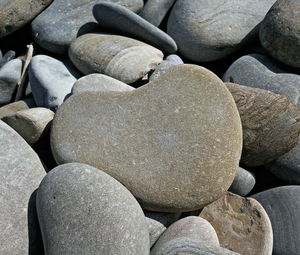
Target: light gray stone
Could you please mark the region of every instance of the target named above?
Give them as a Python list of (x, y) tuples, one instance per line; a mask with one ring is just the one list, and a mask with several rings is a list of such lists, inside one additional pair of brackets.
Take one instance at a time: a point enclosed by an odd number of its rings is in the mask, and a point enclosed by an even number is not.
[(14, 59), (15, 55), (15, 52), (11, 50), (10, 50), (3, 55), (1, 49), (0, 50), (0, 68), (9, 61), (13, 59)]
[(12, 115), (21, 110), (23, 110), (31, 108), (36, 106), (36, 105), (33, 99), (31, 97), (30, 99), (26, 99), (22, 100), (12, 103), (6, 105), (2, 107), (0, 107), (0, 119), (1, 119), (8, 116)]
[(253, 188), (254, 187), (256, 182), (255, 177), (252, 173), (240, 167), (239, 167), (236, 175), (232, 184), (229, 189), (230, 192), (237, 194), (241, 196), (245, 196), (250, 193), (250, 192)]

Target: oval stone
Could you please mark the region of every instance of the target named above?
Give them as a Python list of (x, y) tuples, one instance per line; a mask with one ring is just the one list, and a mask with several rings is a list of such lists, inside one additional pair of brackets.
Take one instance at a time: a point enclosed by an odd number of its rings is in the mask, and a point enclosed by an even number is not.
[(254, 187), (256, 182), (255, 177), (252, 173), (240, 167), (239, 167), (236, 175), (232, 184), (229, 189), (230, 192), (237, 194), (241, 196), (246, 196)]

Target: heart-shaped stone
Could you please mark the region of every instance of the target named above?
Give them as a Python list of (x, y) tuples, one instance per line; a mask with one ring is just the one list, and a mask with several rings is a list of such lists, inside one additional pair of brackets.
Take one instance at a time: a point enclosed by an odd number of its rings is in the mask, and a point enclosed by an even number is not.
[(162, 76), (150, 83), (130, 92), (84, 92), (71, 96), (59, 109), (53, 121), (51, 139), (52, 151), (58, 163), (77, 162), (87, 163), (105, 171), (125, 185), (137, 198), (145, 209), (161, 211), (189, 211), (198, 209), (220, 197), (230, 186), (235, 176), (240, 157), (242, 145), (242, 131), (240, 119), (236, 105), (230, 93), (220, 79), (207, 69), (194, 65), (178, 65), (170, 69)]

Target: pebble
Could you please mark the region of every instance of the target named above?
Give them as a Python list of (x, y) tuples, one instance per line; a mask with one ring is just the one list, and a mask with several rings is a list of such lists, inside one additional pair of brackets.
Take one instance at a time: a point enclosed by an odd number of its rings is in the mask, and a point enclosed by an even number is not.
[(34, 100), (31, 98), (28, 99), (20, 100), (6, 105), (1, 107), (0, 108), (0, 119), (14, 114), (21, 110), (23, 110), (31, 108), (36, 106)]
[(241, 196), (245, 196), (250, 193), (250, 192), (254, 187), (256, 182), (254, 174), (240, 167), (239, 167), (233, 182), (229, 189), (231, 192)]
[(145, 43), (123, 36), (103, 34), (86, 34), (73, 41), (69, 50), (69, 55), (72, 62), (83, 74), (100, 73), (105, 74), (128, 84), (132, 83), (142, 78), (150, 71), (163, 61), (163, 53), (159, 50)]
[(300, 186), (283, 186), (264, 191), (260, 193), (253, 195), (252, 197), (261, 203), (264, 208), (268, 214), (270, 218), (272, 224), (274, 237), (274, 241), (273, 254), (288, 255), (295, 255), (300, 254), (300, 231), (299, 233), (300, 225), (300, 198)]
[(144, 209), (163, 212), (179, 212), (196, 210), (217, 199), (229, 188), (235, 176), (242, 147), (242, 134), (240, 118), (234, 101), (224, 84), (216, 75), (204, 68), (194, 65), (179, 65), (172, 68), (163, 76), (148, 84), (130, 92), (122, 93), (117, 92), (113, 93), (89, 92), (81, 93), (71, 96), (59, 109), (55, 116), (52, 127), (51, 143), (53, 155), (59, 164), (67, 162), (84, 162), (104, 170), (125, 185), (138, 199)]
[(126, 188), (110, 176), (100, 170), (85, 164), (73, 163), (61, 165), (50, 171), (40, 184), (37, 194), (37, 211), (44, 243), (45, 250), (45, 254), (53, 255), (62, 254), (66, 255), (73, 254), (95, 254), (134, 255), (138, 254), (145, 255), (149, 254), (149, 238), (148, 227), (143, 212), (138, 203)]
[(200, 214), (200, 216), (210, 222), (214, 228), (218, 236), (221, 246), (244, 255), (272, 255), (273, 239), (273, 234), (270, 219), (261, 204), (252, 198), (244, 198), (228, 192), (227, 194), (220, 198), (220, 199), (205, 207)]
[(175, 53), (177, 50), (177, 46), (174, 40), (167, 34), (161, 30), (130, 10), (117, 4), (109, 3), (97, 3), (93, 8), (93, 14), (95, 18), (99, 23), (101, 27), (110, 29), (114, 31), (117, 31), (123, 34), (128, 35), (145, 42), (165, 52), (170, 53)]
[(0, 227), (1, 231), (0, 236), (1, 250), (1, 254), (28, 254), (28, 250), (32, 252), (31, 254), (42, 254), (42, 242), (39, 233), (37, 219), (34, 214), (35, 208), (34, 203), (29, 203), (33, 198), (33, 193), (46, 173), (38, 156), (24, 140), (11, 128), (7, 124), (0, 120), (0, 174), (1, 178), (0, 189), (0, 202), (1, 206), (0, 213)]
[(268, 51), (270, 55), (288, 65), (293, 67), (300, 68), (300, 4), (299, 0), (277, 0), (265, 17), (260, 26), (259, 36), (262, 46)]
[(95, 4), (100, 2), (113, 2), (129, 8), (133, 11), (138, 12), (143, 8), (143, 0), (69, 0), (54, 0), (52, 4), (36, 18), (31, 24), (33, 36), (35, 40), (40, 46), (49, 51), (54, 53), (61, 54), (65, 53), (68, 49), (72, 41), (78, 37), (78, 36), (96, 29), (97, 25), (96, 21), (93, 16), (92, 9)]

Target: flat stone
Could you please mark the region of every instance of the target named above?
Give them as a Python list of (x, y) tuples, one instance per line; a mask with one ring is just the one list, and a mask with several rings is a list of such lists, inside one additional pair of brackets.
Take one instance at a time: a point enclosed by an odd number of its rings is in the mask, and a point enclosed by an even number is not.
[(9, 103), (11, 101), (17, 85), (21, 76), (22, 68), (22, 61), (18, 59), (15, 59), (8, 62), (1, 67), (0, 72), (0, 106)]
[(44, 55), (35, 55), (32, 60), (29, 69), (29, 78), (33, 96), (38, 107), (42, 107), (49, 108), (55, 110), (62, 104), (66, 96), (71, 93), (71, 90), (73, 85), (77, 79), (74, 77), (63, 62), (48, 56)]
[(100, 73), (105, 74), (128, 84), (132, 83), (140, 79), (162, 62), (163, 58), (163, 53), (159, 50), (145, 43), (123, 36), (103, 34), (86, 34), (73, 41), (69, 50), (69, 55), (72, 62), (83, 74)]
[(93, 14), (95, 18), (103, 28), (108, 28), (117, 31), (145, 42), (165, 52), (170, 53), (175, 53), (177, 50), (177, 46), (174, 40), (167, 34), (138, 15), (126, 8), (116, 4), (103, 2), (105, 3), (97, 3), (93, 8)]
[(6, 123), (21, 135), (28, 144), (33, 145), (39, 142), (48, 131), (49, 133), (51, 122), (54, 116), (54, 112), (46, 108), (42, 108), (36, 107), (38, 108), (34, 108), (22, 110), (12, 115), (3, 118), (2, 120)]
[(42, 47), (51, 52), (61, 54), (65, 53), (68, 49), (72, 41), (81, 35), (97, 28), (97, 24), (92, 13), (93, 6), (97, 3), (102, 2), (112, 2), (121, 5), (130, 9), (133, 11), (138, 12), (143, 8), (143, 0), (54, 0), (52, 4), (35, 19), (32, 23), (32, 31), (35, 41)]
[(214, 74), (207, 69), (194, 65), (179, 65), (172, 68), (165, 74), (151, 83), (129, 92), (85, 92), (73, 95), (61, 106), (55, 116), (52, 127), (51, 144), (54, 157), (59, 164), (67, 162), (84, 162), (104, 170), (125, 185), (138, 199), (144, 209), (163, 212), (179, 212), (196, 210), (217, 199), (228, 189), (233, 180), (237, 170), (242, 146), (242, 134), (240, 118), (233, 99), (223, 82)]
[(212, 224), (218, 236), (221, 246), (244, 255), (272, 255), (273, 239), (273, 234), (270, 219), (261, 204), (252, 198), (244, 198), (234, 194), (228, 193), (218, 200), (205, 207), (200, 214), (200, 216)]
[(273, 254), (288, 255), (295, 255), (300, 254), (300, 231), (299, 233), (300, 225), (300, 198), (300, 186), (285, 186), (275, 188), (253, 195), (252, 197), (259, 201), (264, 208), (268, 214), (272, 224), (273, 231), (274, 237), (274, 241)]
[(255, 39), (258, 32), (258, 25), (263, 19), (267, 12), (271, 7), (275, 0), (259, 0), (251, 1), (237, 0), (233, 1), (227, 0), (177, 0), (170, 14), (168, 21), (167, 32), (175, 40), (182, 55), (190, 60), (197, 62), (207, 62), (217, 60), (227, 56), (231, 54)]
[(251, 87), (263, 89), (271, 91), (274, 93), (283, 95), (288, 97), (289, 99), (300, 107), (300, 75), (293, 74), (281, 69), (275, 64), (273, 60), (266, 56), (258, 54), (250, 54), (242, 57), (237, 60), (230, 66), (226, 72), (223, 77), (223, 82), (230, 82)]
[(0, 174), (1, 178), (0, 189), (0, 227), (1, 231), (0, 235), (1, 251), (2, 254), (27, 254), (33, 252), (29, 254), (42, 254), (42, 240), (38, 234), (39, 230), (37, 226), (37, 219), (33, 213), (35, 209), (30, 202), (34, 191), (38, 186), (45, 174), (44, 168), (37, 155), (25, 141), (11, 128), (7, 124), (0, 120)]
[(241, 164), (247, 166), (258, 166), (266, 164), (290, 151), (297, 144), (300, 131), (300, 109), (284, 96), (265, 90), (244, 86), (232, 83), (226, 83), (227, 87), (232, 94), (239, 110), (243, 128), (243, 149), (241, 161)]
[(83, 92), (88, 91), (92, 91), (96, 92), (97, 91), (101, 92), (114, 91), (131, 91), (135, 89), (135, 88), (128, 85), (120, 81), (110, 77), (110, 76), (94, 73), (96, 74), (91, 74), (83, 77), (76, 81), (73, 86), (72, 89), (72, 94), (80, 93)]
[(252, 173), (240, 167), (239, 167), (236, 175), (232, 184), (229, 189), (231, 192), (241, 196), (245, 196), (250, 193), (250, 192), (254, 187), (256, 182), (255, 177)]
[(53, 255), (62, 254), (66, 255), (93, 254), (107, 254), (124, 255), (149, 254), (149, 238), (148, 227), (143, 212), (138, 203), (128, 190), (113, 178), (100, 170), (85, 164), (72, 163), (59, 166), (49, 172), (42, 182), (37, 193), (37, 210), (43, 238), (45, 250), (45, 254)]
[(170, 9), (175, 2), (175, 0), (148, 0), (145, 4), (144, 8), (142, 10), (139, 14), (141, 17), (148, 21), (155, 26), (159, 26)]
[(260, 26), (259, 36), (262, 44), (265, 49), (275, 58), (292, 67), (300, 68), (300, 2), (297, 0), (278, 0), (272, 7), (265, 17)]
[(12, 103), (8, 104), (4, 106), (0, 107), (0, 119), (12, 115), (21, 110), (23, 110), (31, 108), (36, 106), (36, 105), (33, 99), (31, 98), (22, 100)]
[(12, 33), (32, 20), (36, 16), (52, 2), (52, 0), (42, 0), (44, 1), (36, 0), (1, 0), (0, 5), (0, 38)]

